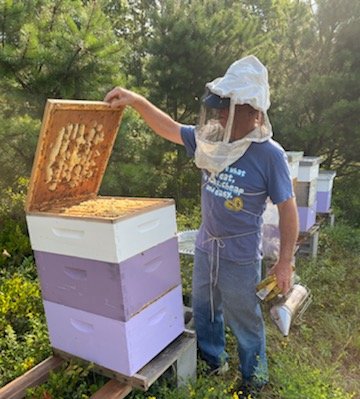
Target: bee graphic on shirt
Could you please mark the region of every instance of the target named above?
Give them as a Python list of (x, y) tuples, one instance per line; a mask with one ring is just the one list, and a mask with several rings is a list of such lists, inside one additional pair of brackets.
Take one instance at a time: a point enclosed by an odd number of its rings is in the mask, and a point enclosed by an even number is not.
[(224, 203), (224, 206), (229, 210), (237, 212), (243, 209), (243, 199), (240, 197), (234, 197), (234, 198), (226, 200)]

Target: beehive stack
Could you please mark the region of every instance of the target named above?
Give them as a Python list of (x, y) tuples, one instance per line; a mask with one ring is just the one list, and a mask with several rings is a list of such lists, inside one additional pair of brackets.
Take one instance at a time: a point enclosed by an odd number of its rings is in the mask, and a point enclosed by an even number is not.
[(305, 156), (300, 161), (297, 182), (295, 189), (295, 193), (297, 202), (299, 217), (300, 232), (306, 232), (315, 224), (316, 218), (317, 201), (316, 200), (317, 180), (319, 172), (319, 166), (321, 162), (320, 157)]
[(176, 231), (175, 205), (173, 200), (105, 197), (98, 197), (97, 193), (107, 164), (121, 119), (122, 111), (115, 111), (102, 102), (90, 102), (49, 100), (46, 107), (31, 178), (26, 207), (28, 229), (40, 279), (44, 305), (52, 347), (128, 376), (133, 375), (184, 331), (181, 280)]
[(319, 172), (317, 186), (317, 192), (316, 196), (317, 200), (317, 213), (329, 213), (331, 206), (331, 202), (333, 183), (336, 173), (335, 171), (325, 170), (320, 170)]

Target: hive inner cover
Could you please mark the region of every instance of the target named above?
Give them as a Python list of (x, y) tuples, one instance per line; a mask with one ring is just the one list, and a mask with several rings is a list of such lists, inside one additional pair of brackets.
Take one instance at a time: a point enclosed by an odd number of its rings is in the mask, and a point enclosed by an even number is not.
[(122, 110), (111, 109), (108, 104), (101, 102), (54, 100), (48, 100), (45, 110), (31, 177), (26, 207), (27, 211), (38, 210), (44, 210), (56, 202), (66, 203), (95, 197), (98, 192), (112, 149), (121, 120)]

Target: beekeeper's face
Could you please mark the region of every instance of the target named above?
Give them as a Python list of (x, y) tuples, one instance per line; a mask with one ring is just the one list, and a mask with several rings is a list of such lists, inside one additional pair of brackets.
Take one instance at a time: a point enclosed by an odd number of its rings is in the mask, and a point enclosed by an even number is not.
[[(261, 112), (256, 110), (248, 104), (244, 104), (240, 105), (236, 105), (235, 110), (234, 119), (232, 128), (231, 141), (235, 140), (240, 139), (249, 133), (254, 129), (261, 124)], [(219, 121), (222, 127), (225, 128), (228, 120), (229, 114), (229, 108), (223, 108), (218, 110), (219, 114)]]

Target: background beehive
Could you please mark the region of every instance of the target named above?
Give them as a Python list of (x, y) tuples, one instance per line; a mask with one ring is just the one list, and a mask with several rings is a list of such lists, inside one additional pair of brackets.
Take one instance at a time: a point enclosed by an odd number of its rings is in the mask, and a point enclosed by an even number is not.
[(317, 207), (316, 194), (317, 180), (319, 172), (319, 166), (321, 162), (321, 157), (304, 156), (300, 161), (299, 166), (298, 179), (298, 183), (295, 189), (296, 198), (299, 198), (298, 208), (299, 218), (300, 232), (304, 232), (309, 231), (316, 221), (316, 211)]

